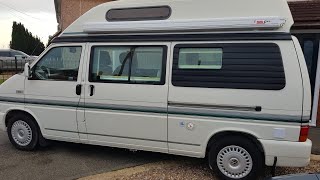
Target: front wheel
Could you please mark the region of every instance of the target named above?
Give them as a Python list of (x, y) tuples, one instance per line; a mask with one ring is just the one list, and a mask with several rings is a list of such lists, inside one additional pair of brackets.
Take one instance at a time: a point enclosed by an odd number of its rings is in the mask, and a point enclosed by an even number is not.
[(29, 150), (34, 150), (38, 144), (39, 134), (38, 128), (32, 118), (26, 115), (22, 114), (18, 114), (9, 119), (7, 131), (10, 142), (14, 145), (17, 149), (31, 151)]
[(236, 136), (229, 136), (217, 142), (212, 145), (209, 151), (208, 158), (210, 167), (215, 171), (221, 179), (230, 180), (245, 180), (258, 179), (263, 166), (263, 158), (261, 153), (256, 145), (248, 139)]

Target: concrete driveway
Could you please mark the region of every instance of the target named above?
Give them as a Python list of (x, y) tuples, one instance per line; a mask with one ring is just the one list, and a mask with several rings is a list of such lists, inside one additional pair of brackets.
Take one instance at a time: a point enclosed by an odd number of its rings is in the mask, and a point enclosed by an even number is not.
[[(206, 162), (193, 158), (188, 158), (158, 153), (146, 152), (141, 151), (133, 152), (123, 149), (105, 147), (79, 144), (60, 142), (53, 142), (50, 147), (40, 149), (34, 152), (27, 152), (16, 150), (9, 141), (6, 133), (0, 130), (0, 179), (10, 180), (23, 179), (27, 180), (31, 179), (33, 180), (44, 179), (48, 180), (55, 179), (66, 179), (64, 180), (74, 179), (95, 174), (102, 173), (134, 166), (142, 165), (142, 164), (167, 160), (176, 160), (191, 163), (200, 168), (200, 164), (204, 166)], [(310, 135), (312, 140), (317, 140), (320, 134), (313, 129), (312, 128)], [(319, 146), (315, 146), (313, 150), (315, 150)], [(205, 172), (209, 172), (206, 168)]]
[(12, 180), (19, 179), (31, 180), (42, 179), (74, 179), (94, 174), (140, 165), (147, 163), (159, 161), (168, 158), (168, 155), (158, 153), (144, 152), (141, 151), (133, 152), (123, 149), (87, 145), (59, 142), (53, 142), (50, 147), (38, 150), (34, 152), (27, 152), (16, 150), (9, 142), (6, 132), (0, 131), (0, 179)]

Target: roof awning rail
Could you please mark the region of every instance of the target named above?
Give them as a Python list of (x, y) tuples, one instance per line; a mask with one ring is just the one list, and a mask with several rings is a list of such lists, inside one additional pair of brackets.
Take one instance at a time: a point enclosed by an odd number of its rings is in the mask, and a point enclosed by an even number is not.
[(83, 24), (83, 32), (88, 33), (106, 33), (110, 34), (119, 33), (147, 32), (177, 32), (186, 31), (190, 32), (195, 31), (222, 31), (220, 30), (232, 31), (247, 30), (245, 31), (256, 30), (277, 30), (284, 26), (286, 22), (286, 19), (279, 17), (238, 17), (234, 18), (227, 18), (205, 19), (176, 20), (163, 20), (141, 21), (112, 22), (91, 22)]

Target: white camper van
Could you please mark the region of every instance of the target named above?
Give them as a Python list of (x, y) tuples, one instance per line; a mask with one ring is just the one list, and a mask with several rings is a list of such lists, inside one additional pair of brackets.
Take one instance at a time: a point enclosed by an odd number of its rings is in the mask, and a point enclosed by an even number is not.
[(309, 163), (312, 142), (307, 139), (309, 126), (311, 101), (309, 77), (301, 48), (296, 38), (289, 34), (293, 21), (286, 0), (219, 0), (144, 0), (130, 1), (120, 0), (99, 5), (83, 15), (58, 36), (36, 61), (30, 65), (26, 65), (24, 73), (13, 76), (0, 86), (0, 126), (7, 131), (11, 143), (20, 150), (31, 150), (48, 139), (166, 153), (208, 159), (209, 166), (224, 179), (255, 179), (264, 166), (283, 166), (302, 167)]

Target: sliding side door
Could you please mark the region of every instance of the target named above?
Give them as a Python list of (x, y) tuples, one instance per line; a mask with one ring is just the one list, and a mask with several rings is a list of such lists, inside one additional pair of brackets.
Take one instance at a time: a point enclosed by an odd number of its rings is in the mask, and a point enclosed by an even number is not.
[(87, 71), (88, 76), (85, 85), (85, 116), (88, 139), (90, 143), (103, 145), (156, 151), (167, 152), (167, 98), (168, 94), (167, 73), (167, 62), (169, 43), (135, 44), (100, 44), (90, 44), (91, 53)]

